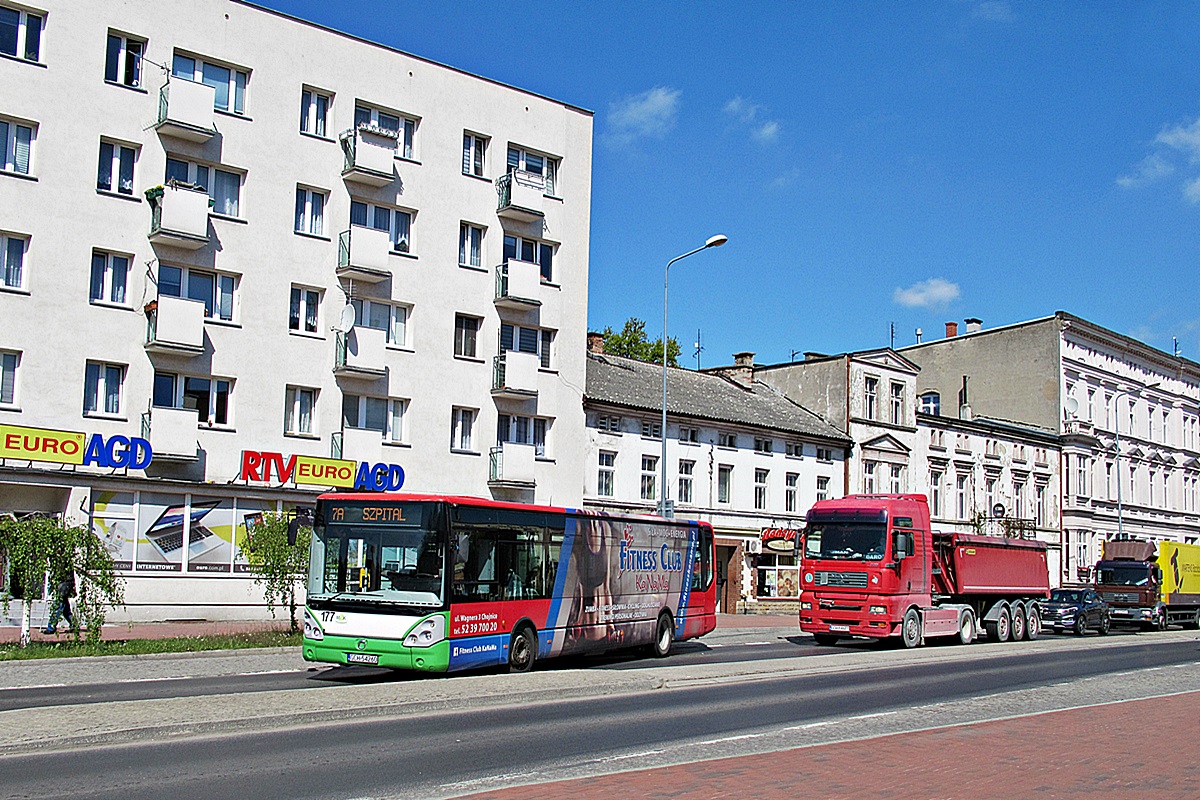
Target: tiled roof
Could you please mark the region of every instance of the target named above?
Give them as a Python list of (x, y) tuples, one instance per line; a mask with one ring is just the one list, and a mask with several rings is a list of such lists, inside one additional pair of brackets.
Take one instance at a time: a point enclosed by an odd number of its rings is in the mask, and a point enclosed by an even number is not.
[[(813, 413), (761, 383), (746, 387), (720, 375), (668, 367), (668, 413), (676, 417), (688, 417), (845, 442), (851, 441), (845, 434)], [(662, 414), (662, 366), (612, 355), (588, 353), (585, 396), (587, 401), (610, 404)]]

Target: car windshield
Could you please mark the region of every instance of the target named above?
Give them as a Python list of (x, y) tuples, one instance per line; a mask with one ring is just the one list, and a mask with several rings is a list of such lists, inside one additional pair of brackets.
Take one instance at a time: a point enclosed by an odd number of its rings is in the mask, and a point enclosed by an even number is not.
[(1102, 567), (1099, 571), (1099, 578), (1098, 583), (1105, 585), (1143, 586), (1149, 583), (1149, 568), (1143, 564), (1136, 566), (1112, 566)]
[(813, 559), (882, 561), (886, 548), (886, 525), (882, 523), (851, 521), (832, 521), (811, 519), (805, 535), (805, 557)]
[(419, 606), (441, 606), (444, 595), (444, 550), (436, 531), (415, 527), (329, 524), (316, 526), (308, 583), (308, 593), (313, 598), (369, 600)]
[(1055, 589), (1051, 593), (1049, 602), (1070, 603), (1078, 603), (1081, 599), (1081, 595), (1079, 591)]

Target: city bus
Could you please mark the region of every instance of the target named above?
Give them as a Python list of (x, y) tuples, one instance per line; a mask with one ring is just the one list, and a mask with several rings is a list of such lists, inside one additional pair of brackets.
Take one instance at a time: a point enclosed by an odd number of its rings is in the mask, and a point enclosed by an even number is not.
[(540, 659), (639, 647), (662, 658), (675, 642), (701, 636), (715, 629), (714, 539), (708, 523), (497, 502), (478, 498), (387, 493), (337, 493), (320, 496), (314, 512), (304, 625), (303, 656), (308, 661), (440, 672), (495, 667), (525, 673)]

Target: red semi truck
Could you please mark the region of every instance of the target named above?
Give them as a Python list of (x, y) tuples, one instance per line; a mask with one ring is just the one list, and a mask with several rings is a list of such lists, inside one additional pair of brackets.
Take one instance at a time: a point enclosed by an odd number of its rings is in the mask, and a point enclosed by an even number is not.
[(953, 636), (968, 644), (985, 631), (992, 641), (1032, 639), (1040, 634), (1039, 602), (1049, 596), (1046, 545), (1042, 542), (969, 533), (932, 531), (925, 495), (853, 495), (815, 503), (808, 515), (801, 558), (800, 630), (813, 635), (819, 645), (829, 645), (847, 637), (900, 638), (906, 647), (916, 647), (928, 638)]

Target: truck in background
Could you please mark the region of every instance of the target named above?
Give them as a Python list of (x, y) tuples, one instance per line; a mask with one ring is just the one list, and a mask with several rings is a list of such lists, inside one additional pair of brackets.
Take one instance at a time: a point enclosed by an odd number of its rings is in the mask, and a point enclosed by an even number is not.
[(800, 630), (812, 634), (819, 645), (832, 645), (840, 638), (856, 636), (884, 639), (897, 636), (906, 647), (915, 647), (933, 637), (954, 637), (968, 644), (985, 632), (992, 641), (1035, 639), (1041, 631), (1039, 603), (1050, 595), (1045, 543), (965, 532), (933, 532), (925, 495), (854, 495), (815, 503), (808, 515), (801, 556)]
[(1095, 569), (1094, 588), (1109, 605), (1111, 621), (1115, 624), (1135, 625), (1145, 630), (1163, 630), (1173, 623), (1189, 628), (1200, 628), (1200, 546), (1167, 541), (1157, 543), (1137, 540), (1105, 541), (1101, 558)]

